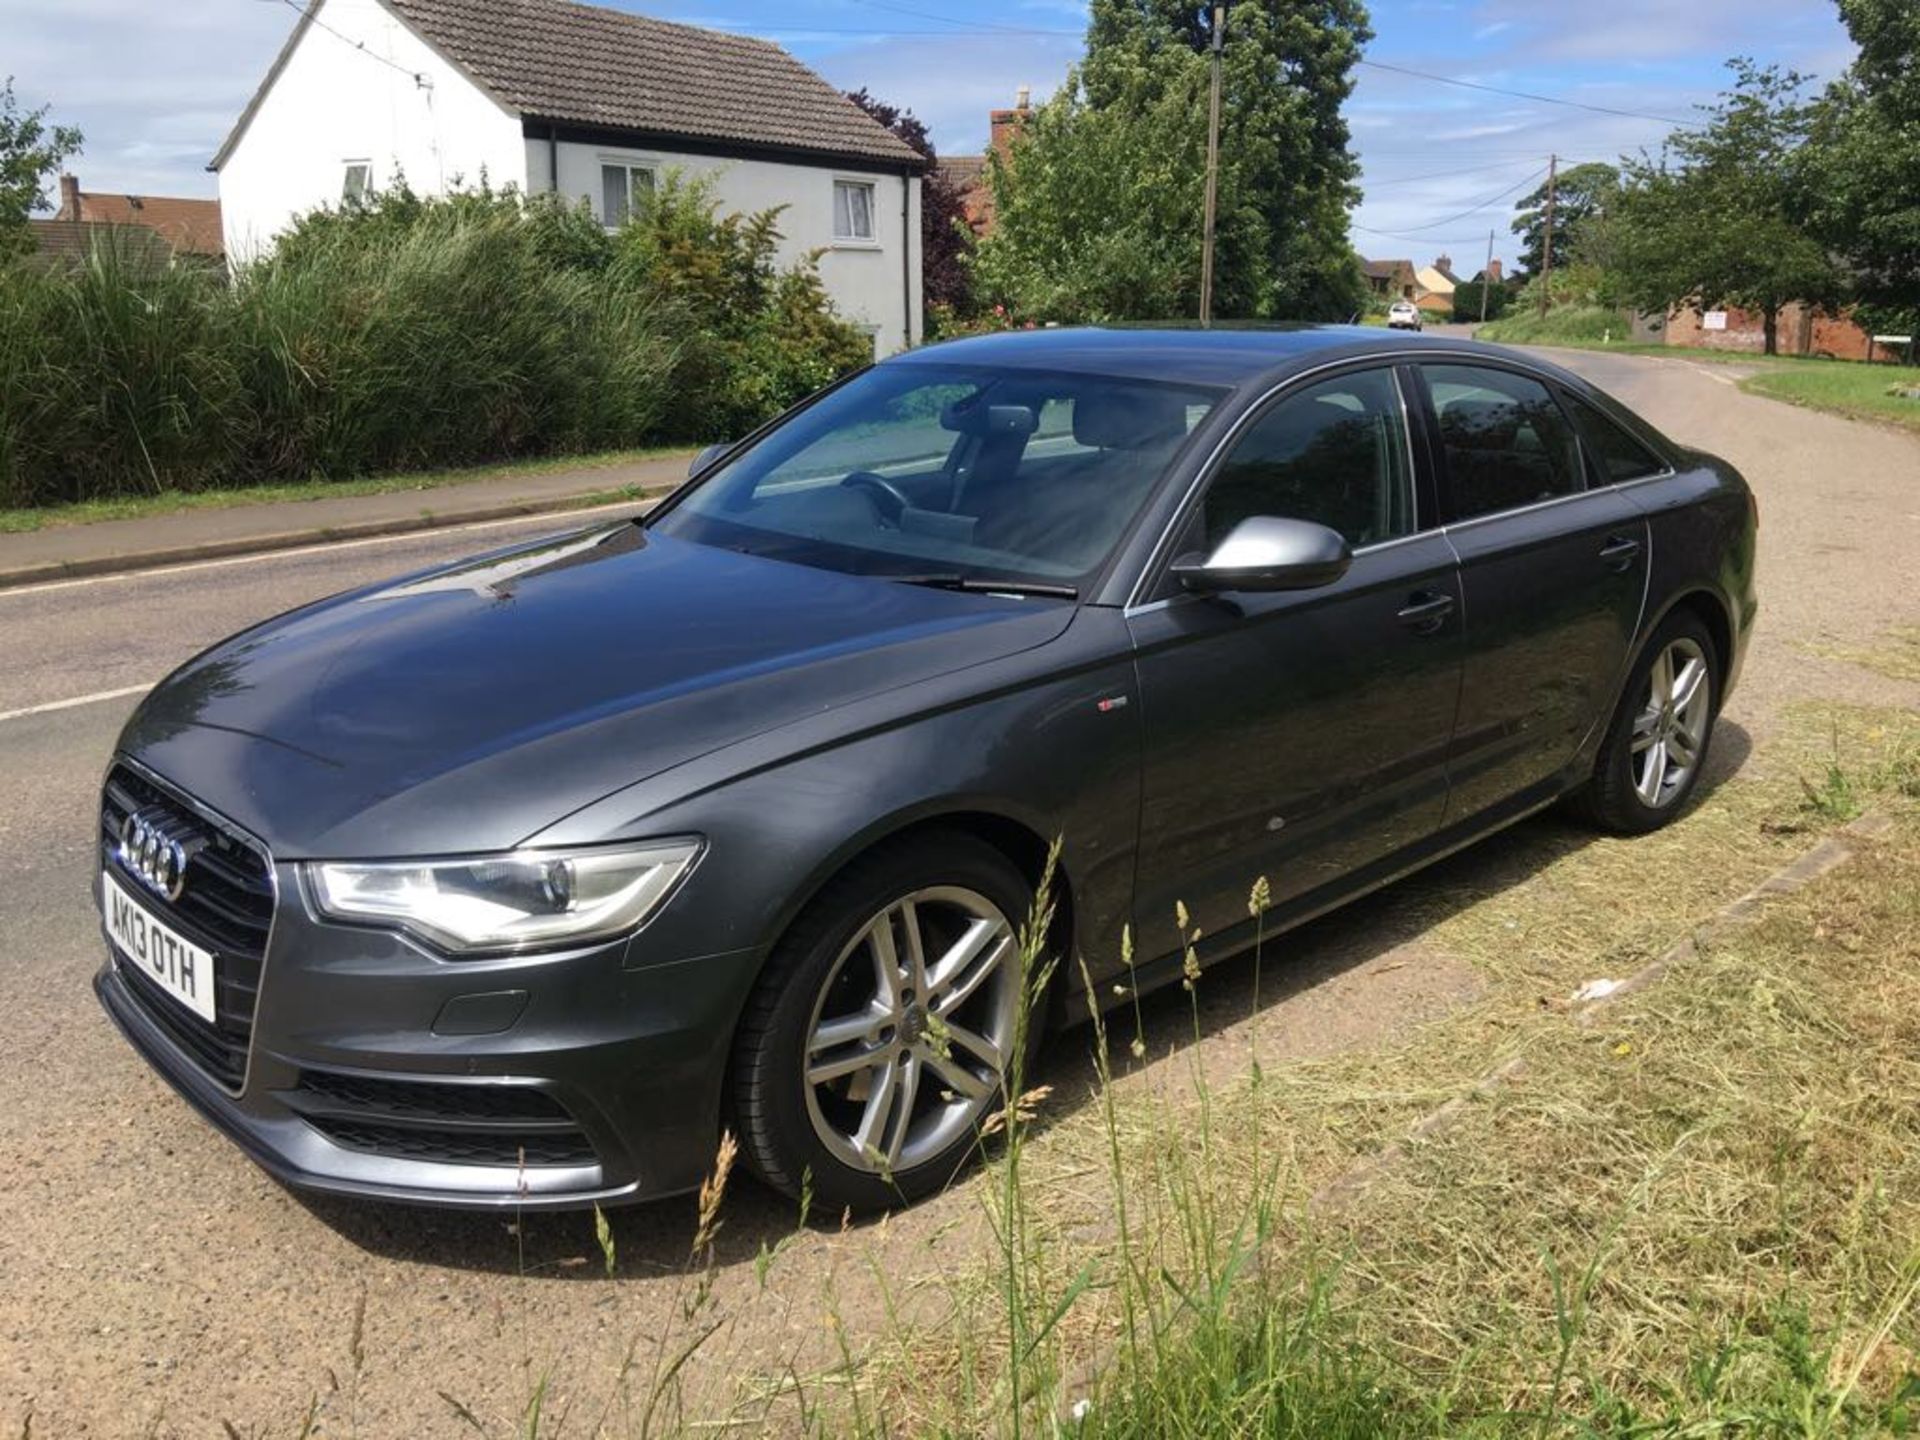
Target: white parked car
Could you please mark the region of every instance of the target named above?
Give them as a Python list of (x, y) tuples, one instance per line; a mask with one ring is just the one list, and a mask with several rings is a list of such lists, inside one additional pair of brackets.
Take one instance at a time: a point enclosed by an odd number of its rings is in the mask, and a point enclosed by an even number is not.
[(1411, 300), (1401, 299), (1391, 304), (1387, 316), (1387, 323), (1389, 328), (1419, 331), (1422, 327), (1422, 316), (1416, 305)]

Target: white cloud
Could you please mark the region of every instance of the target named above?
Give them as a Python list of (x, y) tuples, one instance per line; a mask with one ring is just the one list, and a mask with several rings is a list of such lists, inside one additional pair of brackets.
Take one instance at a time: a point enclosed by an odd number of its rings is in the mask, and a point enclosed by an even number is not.
[(24, 105), (50, 104), (52, 119), (79, 126), (85, 136), (84, 150), (71, 164), (88, 189), (158, 194), (213, 195), (214, 181), (204, 168), (295, 22), (293, 12), (267, 0), (207, 0), (203, 3), (152, 4), (145, 0), (8, 0), (5, 69), (14, 74), (16, 93)]
[[(56, 120), (81, 126), (88, 142), (75, 167), (86, 185), (104, 190), (211, 195), (215, 184), (203, 167), (244, 105), (296, 19), (285, 0), (0, 0), (6, 12), (4, 60), (24, 104), (51, 103)], [(1509, 88), (1554, 94), (1621, 109), (1684, 117), (1723, 84), (1722, 57), (1745, 52), (1830, 76), (1851, 52), (1828, 0), (1613, 0), (1597, 5), (1514, 0), (1406, 0), (1398, 8), (1377, 4), (1372, 58)], [(1348, 114), (1358, 152), (1379, 186), (1356, 211), (1356, 223), (1413, 237), (1354, 236), (1363, 252), (1418, 254), (1446, 247), (1479, 255), (1490, 222), (1506, 248), (1510, 199), (1437, 227), (1558, 153), (1569, 163), (1659, 144), (1665, 125), (1485, 95), (1376, 70), (1362, 70)], [(1024, 83), (1040, 101), (1057, 87), (1079, 52), (1085, 0), (1001, 0), (991, 12), (967, 0), (900, 0), (908, 8), (1064, 35), (955, 30), (952, 35), (905, 36), (883, 32), (937, 28), (938, 21), (888, 14), (850, 0), (813, 0), (777, 12), (763, 0), (732, 0), (725, 17), (703, 13), (699, 22), (770, 33), (838, 86), (867, 89), (926, 121), (942, 153), (978, 152), (987, 140), (987, 111), (1009, 105)], [(671, 14), (672, 0), (618, 0), (632, 8)]]

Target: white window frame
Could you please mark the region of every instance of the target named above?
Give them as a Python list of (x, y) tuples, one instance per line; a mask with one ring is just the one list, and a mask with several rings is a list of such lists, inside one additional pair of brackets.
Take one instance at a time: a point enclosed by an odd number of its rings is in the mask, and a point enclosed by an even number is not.
[[(880, 249), (878, 217), (878, 195), (876, 182), (872, 177), (856, 175), (835, 175), (832, 181), (832, 222), (833, 243), (836, 248), (863, 249)], [(843, 233), (840, 221), (840, 195), (843, 187), (850, 189), (857, 188), (866, 191), (868, 232), (864, 235), (853, 232), (852, 213), (849, 208), (849, 233)]]
[[(347, 158), (342, 161), (342, 183), (339, 202), (344, 206), (357, 200), (365, 200), (374, 193), (374, 169), (370, 158)], [(356, 197), (350, 190), (351, 176), (355, 170), (363, 171), (362, 188)]]
[(606, 196), (607, 172), (611, 169), (619, 169), (625, 172), (630, 216), (634, 173), (644, 173), (648, 178), (647, 185), (650, 193), (658, 187), (660, 164), (656, 159), (616, 154), (602, 154), (597, 157), (597, 172), (599, 180), (595, 197), (595, 207), (603, 227), (612, 230), (619, 228), (626, 217), (614, 219), (607, 213)]

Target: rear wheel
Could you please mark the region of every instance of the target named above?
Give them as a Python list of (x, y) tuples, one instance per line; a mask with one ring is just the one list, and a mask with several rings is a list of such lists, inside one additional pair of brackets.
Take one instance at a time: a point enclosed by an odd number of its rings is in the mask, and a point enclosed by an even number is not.
[(1620, 833), (1645, 833), (1669, 823), (1681, 810), (1699, 782), (1707, 758), (1719, 700), (1719, 663), (1712, 637), (1700, 619), (1685, 613), (1670, 618), (1656, 633), (1639, 659), (1597, 758), (1593, 779), (1581, 796), (1585, 811), (1597, 824)]
[(1005, 856), (970, 836), (940, 832), (857, 862), (818, 896), (777, 947), (749, 1006), (732, 1058), (735, 1104), (744, 1154), (757, 1174), (796, 1197), (809, 1176), (812, 1195), (832, 1215), (847, 1207), (868, 1211), (911, 1202), (944, 1185), (977, 1154), (980, 1126), (1003, 1105), (1003, 1085), (1020, 1038), (1023, 991), (1018, 930), (1031, 901), (1031, 888)]

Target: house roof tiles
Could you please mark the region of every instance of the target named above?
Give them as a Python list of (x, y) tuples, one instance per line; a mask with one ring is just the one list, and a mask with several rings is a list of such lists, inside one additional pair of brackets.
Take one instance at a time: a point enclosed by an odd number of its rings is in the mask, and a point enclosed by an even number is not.
[[(874, 162), (916, 171), (925, 169), (921, 156), (820, 77), (773, 42), (565, 0), (381, 0), (390, 10), (505, 107), (523, 118), (773, 151)], [(324, 0), (314, 0), (211, 163), (213, 170), (222, 167)]]
[(391, 9), (508, 107), (528, 117), (642, 132), (807, 150), (919, 166), (920, 156), (806, 66), (772, 42), (564, 0), (386, 0)]
[(142, 226), (159, 234), (175, 252), (215, 257), (224, 253), (220, 205), (217, 200), (107, 193), (80, 191), (80, 215), (61, 218), (118, 226)]

